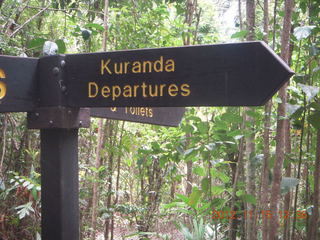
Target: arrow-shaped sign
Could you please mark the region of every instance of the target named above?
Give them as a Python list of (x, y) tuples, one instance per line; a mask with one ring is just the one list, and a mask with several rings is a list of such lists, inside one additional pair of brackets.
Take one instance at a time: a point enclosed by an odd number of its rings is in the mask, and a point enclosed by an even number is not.
[(239, 43), (152, 49), (133, 50), (97, 53), (48, 56), (38, 59), (0, 56), (0, 112), (33, 111), (35, 107), (42, 107), (59, 106), (80, 108), (81, 107), (173, 107), (196, 106), (251, 106), (262, 105), (293, 75), (293, 71), (263, 42), (245, 42)]
[(65, 81), (67, 92), (67, 105), (74, 107), (130, 107), (134, 106), (159, 107), (198, 106), (250, 106), (263, 105), (294, 73), (279, 56), (278, 57), (264, 42), (245, 42), (239, 43), (182, 47), (121, 51), (101, 53), (65, 55)]

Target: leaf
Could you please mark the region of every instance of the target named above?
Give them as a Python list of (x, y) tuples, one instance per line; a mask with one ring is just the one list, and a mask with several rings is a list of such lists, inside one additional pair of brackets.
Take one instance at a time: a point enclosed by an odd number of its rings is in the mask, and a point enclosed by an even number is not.
[(288, 117), (292, 116), (300, 107), (301, 109), (301, 106), (299, 105), (294, 105), (287, 103), (286, 104), (286, 109)]
[(280, 185), (282, 195), (283, 194), (285, 194), (291, 191), (293, 189), (291, 188), (297, 187), (295, 186), (299, 183), (299, 179), (295, 178), (287, 177), (283, 177)]
[(215, 143), (208, 143), (210, 144), (206, 144), (205, 147), (207, 150), (211, 151), (215, 150), (217, 146), (216, 145)]
[(205, 134), (208, 133), (208, 124), (203, 122), (200, 122), (196, 125), (198, 130), (201, 134)]
[(44, 43), (43, 50), (43, 54), (46, 55), (54, 55), (58, 53), (58, 46), (55, 42), (47, 41)]
[(64, 40), (60, 39), (58, 40), (56, 40), (55, 43), (57, 44), (58, 48), (58, 53), (60, 54), (64, 54), (66, 51), (66, 46)]
[(254, 205), (256, 205), (256, 199), (253, 195), (249, 194), (243, 194), (242, 196), (241, 194), (241, 199), (245, 202), (250, 203)]
[(308, 117), (308, 121), (314, 128), (319, 129), (320, 129), (320, 111), (316, 111), (314, 112), (310, 115)]
[(310, 86), (302, 84), (299, 83), (298, 85), (306, 95), (307, 101), (309, 102), (311, 100), (319, 93), (320, 89), (319, 87), (314, 86)]
[(36, 39), (32, 39), (27, 45), (27, 48), (30, 49), (41, 49), (46, 41), (46, 39), (42, 38), (34, 38)]
[(194, 173), (199, 176), (205, 176), (206, 174), (206, 172), (204, 168), (197, 166), (199, 167), (194, 167), (193, 170)]
[(209, 178), (203, 178), (201, 182), (201, 187), (202, 191), (206, 193), (207, 191), (208, 193), (210, 183), (209, 180)]
[(237, 38), (242, 39), (246, 37), (248, 33), (248, 31), (246, 30), (242, 30), (244, 31), (240, 31), (235, 33), (231, 35), (231, 38)]
[(104, 31), (104, 27), (102, 25), (94, 23), (89, 23), (87, 24), (83, 27), (88, 28), (92, 28), (99, 31)]
[(230, 177), (225, 174), (222, 172), (217, 172), (217, 177), (224, 183), (228, 183), (230, 181)]
[(30, 212), (34, 212), (34, 209), (32, 207), (32, 202), (29, 202), (23, 205), (21, 205), (15, 208), (17, 210), (18, 210), (19, 219), (23, 219), (26, 216), (30, 214)]
[(315, 73), (319, 71), (320, 69), (320, 67), (317, 67), (313, 69), (312, 72)]
[(312, 102), (309, 106), (309, 107), (314, 109), (320, 111), (320, 104), (316, 102)]
[(229, 123), (242, 123), (243, 119), (242, 118), (239, 114), (236, 114), (229, 112), (222, 114), (221, 119), (223, 121), (225, 121)]
[(238, 190), (236, 193), (236, 196), (240, 197), (242, 195), (246, 193), (242, 190)]
[(35, 201), (36, 200), (37, 202), (38, 198), (38, 193), (36, 188), (33, 188), (31, 191), (32, 195)]
[(295, 28), (293, 33), (294, 35), (297, 39), (299, 41), (308, 37), (309, 37), (312, 31), (316, 26), (304, 26), (302, 27), (297, 27)]
[(212, 194), (215, 195), (219, 195), (225, 191), (225, 188), (222, 186), (214, 186), (210, 189), (212, 189)]
[(4, 181), (1, 177), (0, 179), (0, 189), (1, 191), (5, 191), (6, 187), (5, 186)]
[(176, 194), (177, 198), (178, 198), (187, 204), (188, 204), (189, 200), (190, 199), (186, 196), (181, 194)]
[(237, 135), (233, 137), (235, 141), (236, 140), (241, 140), (239, 139), (243, 138), (244, 135)]
[(163, 207), (165, 209), (174, 208), (178, 207), (182, 207), (181, 208), (186, 206), (184, 202), (170, 202), (172, 203), (164, 204)]
[(201, 191), (196, 188), (195, 187), (190, 195), (188, 203), (188, 205), (192, 207), (192, 208), (196, 208), (196, 206), (201, 196)]

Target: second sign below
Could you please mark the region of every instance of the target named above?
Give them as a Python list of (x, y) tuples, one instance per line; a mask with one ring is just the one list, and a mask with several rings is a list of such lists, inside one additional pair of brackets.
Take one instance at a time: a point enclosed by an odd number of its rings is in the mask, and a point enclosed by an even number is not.
[(91, 116), (96, 117), (113, 119), (120, 120), (158, 125), (167, 126), (178, 126), (184, 114), (185, 110), (184, 108), (175, 108), (169, 107), (165, 108), (143, 107), (115, 107), (111, 108), (91, 108)]

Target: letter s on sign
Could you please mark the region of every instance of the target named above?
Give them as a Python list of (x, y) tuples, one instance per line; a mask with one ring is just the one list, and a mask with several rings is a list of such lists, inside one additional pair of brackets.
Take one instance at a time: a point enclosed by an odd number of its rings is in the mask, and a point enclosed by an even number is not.
[[(0, 100), (4, 98), (6, 95), (6, 84), (2, 81), (0, 81)], [(0, 68), (0, 79), (5, 79), (6, 77), (6, 75), (4, 71), (2, 71), (4, 70)]]

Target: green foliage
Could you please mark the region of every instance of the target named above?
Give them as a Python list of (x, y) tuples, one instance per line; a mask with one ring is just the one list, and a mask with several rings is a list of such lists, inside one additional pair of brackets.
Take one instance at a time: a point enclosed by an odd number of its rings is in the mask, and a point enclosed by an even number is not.
[(246, 37), (248, 33), (248, 31), (247, 30), (244, 30), (237, 32), (233, 34), (232, 34), (231, 38), (235, 38), (242, 39), (246, 38)]
[(214, 237), (214, 233), (213, 228), (212, 226), (208, 224), (204, 224), (204, 222), (202, 218), (200, 220), (194, 219), (193, 219), (191, 228), (189, 228), (185, 225), (181, 223), (180, 222), (178, 227), (186, 240), (206, 240), (213, 239)]
[[(116, 221), (125, 221), (135, 226), (133, 222), (144, 221), (151, 225), (162, 216), (176, 220), (187, 217), (194, 220), (188, 225), (180, 225), (181, 232), (188, 239), (205, 239), (207, 221), (211, 216), (211, 209), (229, 211), (232, 200), (241, 212), (244, 203), (257, 204), (258, 196), (247, 194), (245, 181), (232, 182), (235, 168), (248, 159), (241, 159), (244, 138), (254, 134), (256, 149), (249, 157), (255, 172), (262, 173), (264, 146), (263, 135), (265, 114), (263, 108), (250, 109), (246, 114), (254, 119), (254, 124), (243, 121), (243, 110), (236, 107), (225, 108), (188, 108), (179, 128), (171, 128), (127, 123), (120, 143), (120, 130), (117, 124), (106, 127), (106, 142), (102, 152), (102, 167), (96, 168), (94, 164), (97, 141), (97, 120), (92, 120), (92, 128), (80, 130), (79, 155), (80, 202), (84, 240), (90, 233), (92, 183), (99, 183), (98, 231), (103, 231), (107, 220), (114, 216)], [(319, 59), (320, 47), (319, 9), (316, 0), (296, 2), (292, 21), (294, 28), (292, 39), (291, 67), (297, 73), (291, 80), (286, 110), (291, 122), (291, 134), (292, 152), (286, 155), (285, 167), (297, 169), (301, 151), (303, 173), (299, 181), (294, 174), (289, 178), (283, 177), (281, 188), (282, 194), (292, 191), (299, 183), (298, 204), (309, 206), (307, 214), (312, 215), (311, 201), (314, 187), (313, 175), (316, 144), (316, 132), (320, 127), (319, 81), (320, 73)], [(235, 27), (230, 31), (221, 22), (222, 16), (233, 6), (231, 2), (217, 3), (214, 7), (211, 1), (200, 1), (191, 26), (186, 25), (186, 1), (162, 0), (148, 1), (110, 0), (107, 37), (107, 51), (138, 48), (181, 46), (183, 37), (190, 36), (193, 43), (198, 44), (243, 40), (249, 31), (239, 29), (239, 20), (237, 16), (233, 20)], [(25, 25), (14, 37), (10, 37), (10, 31), (15, 30), (33, 16), (44, 6), (42, 1), (25, 1), (7, 0), (2, 2), (0, 21), (0, 42), (1, 54), (37, 56), (41, 56), (43, 48), (46, 54), (58, 54), (101, 51), (104, 28), (103, 19), (103, 1), (53, 0), (49, 9)], [(31, 166), (39, 171), (39, 132), (26, 131), (24, 114), (10, 116), (6, 124), (2, 116), (0, 123), (2, 139), (1, 146), (4, 163), (0, 180), (0, 216), (5, 215), (5, 227), (17, 236), (0, 234), (2, 239), (33, 239), (39, 235), (40, 187), (40, 176)], [(281, 98), (274, 98), (271, 116), (270, 135), (270, 177), (275, 160), (277, 117), (276, 110)], [(283, 4), (279, 3), (274, 32), (272, 30), (274, 18), (270, 18), (269, 44), (275, 38), (275, 51), (279, 52), (282, 32)], [(255, 38), (259, 40), (265, 37), (262, 24), (262, 10), (258, 7), (256, 11)], [(192, 191), (190, 195), (185, 194), (186, 164), (192, 162)], [(154, 232), (133, 230), (134, 234), (129, 234), (126, 238), (160, 236)], [(229, 219), (222, 219), (216, 225), (218, 232), (227, 231)], [(120, 159), (119, 190), (114, 190), (117, 179), (118, 158)], [(305, 224), (302, 220), (296, 227), (304, 238)], [(112, 190), (108, 190), (110, 173), (113, 178)], [(232, 199), (233, 186), (237, 187), (236, 198)], [(108, 167), (110, 158), (114, 160), (111, 172)], [(255, 179), (256, 186), (260, 185), (260, 174)], [(111, 207), (104, 206), (111, 195)], [(114, 205), (116, 195), (120, 200)], [(210, 237), (220, 239), (220, 235)], [(8, 29), (13, 20), (13, 25)]]
[(17, 209), (17, 214), (19, 215), (19, 219), (23, 219), (24, 218), (32, 213), (34, 213), (34, 210), (32, 206), (33, 203), (32, 202), (28, 202), (28, 203), (15, 207), (16, 211)]

